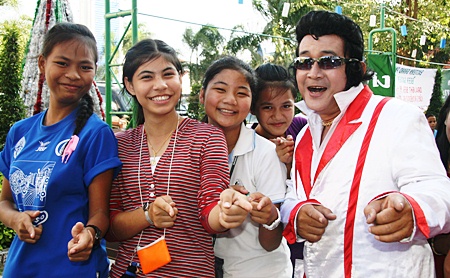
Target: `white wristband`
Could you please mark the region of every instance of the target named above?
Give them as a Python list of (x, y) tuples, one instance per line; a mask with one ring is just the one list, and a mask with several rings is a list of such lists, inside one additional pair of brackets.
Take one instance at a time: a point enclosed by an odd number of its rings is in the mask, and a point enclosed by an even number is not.
[(281, 218), (279, 209), (276, 206), (277, 214), (278, 215), (276, 220), (270, 225), (262, 224), (262, 226), (266, 229), (271, 231), (272, 230), (276, 229), (279, 225), (281, 222)]
[(147, 221), (150, 225), (154, 225), (154, 224), (149, 215), (148, 210), (150, 206), (150, 203), (148, 202), (144, 204), (143, 207), (145, 217)]
[(148, 210), (146, 210), (145, 212), (144, 210), (145, 217), (147, 221), (150, 225), (154, 225), (154, 224), (149, 215)]

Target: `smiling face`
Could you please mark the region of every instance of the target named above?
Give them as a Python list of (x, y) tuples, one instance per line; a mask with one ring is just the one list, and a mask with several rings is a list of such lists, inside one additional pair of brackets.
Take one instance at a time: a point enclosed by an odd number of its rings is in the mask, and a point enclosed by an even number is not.
[(285, 133), (292, 121), (295, 113), (294, 106), (294, 98), (290, 89), (269, 87), (262, 91), (260, 97), (255, 105), (254, 113), (258, 120), (258, 125), (255, 130), (260, 135), (268, 139), (272, 139), (281, 136), (285, 136)]
[(173, 113), (180, 98), (182, 89), (181, 76), (174, 65), (165, 59), (163, 55), (157, 58), (144, 63), (138, 67), (132, 78), (132, 83), (126, 77), (125, 81), (125, 85), (129, 93), (135, 96), (142, 107), (145, 115), (154, 117), (163, 116), (169, 113)]
[[(347, 80), (345, 69), (345, 64), (335, 69), (320, 69), (316, 61), (310, 70), (296, 70), (296, 78), (299, 90), (308, 107), (320, 115), (323, 120), (328, 120), (337, 116), (340, 112), (339, 108), (334, 98), (335, 94), (344, 91)], [(327, 35), (321, 36), (316, 40), (311, 35), (307, 35), (301, 41), (298, 47), (298, 52), (300, 57), (319, 58), (325, 56), (335, 56), (344, 57), (344, 43), (343, 39), (336, 35)]]
[(50, 91), (50, 102), (52, 106), (71, 106), (76, 107), (81, 99), (90, 89), (92, 85), (96, 70), (95, 56), (91, 48), (82, 42), (75, 40), (69, 40), (55, 45), (47, 57), (39, 56), (38, 63), (40, 72), (45, 74), (47, 85)]
[(241, 123), (242, 123), (250, 111), (251, 101), (252, 98), (250, 86), (245, 76), (239, 71), (235, 70), (225, 69), (216, 74), (207, 85), (206, 89), (202, 89), (200, 93), (200, 101), (204, 106), (206, 114), (208, 118), (208, 122), (223, 129), (225, 133), (232, 130), (240, 130)]

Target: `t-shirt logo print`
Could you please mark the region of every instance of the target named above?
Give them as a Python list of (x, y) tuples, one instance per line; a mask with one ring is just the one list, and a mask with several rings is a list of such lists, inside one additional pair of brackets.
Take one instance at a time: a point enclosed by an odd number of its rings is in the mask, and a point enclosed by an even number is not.
[(25, 137), (22, 137), (16, 144), (14, 148), (14, 150), (13, 157), (16, 158), (17, 158), (17, 157), (24, 147), (26, 143), (26, 141)]
[[(11, 189), (13, 193), (18, 206), (21, 211), (30, 210), (39, 210), (44, 208), (48, 183), (56, 162), (52, 161), (21, 161), (19, 160), (14, 163), (12, 174), (10, 176)], [(24, 164), (33, 164), (37, 172), (27, 174), (22, 171), (19, 167)]]
[(50, 144), (50, 141), (46, 142), (39, 141), (40, 146), (36, 149), (37, 152), (41, 152), (46, 150), (47, 149), (47, 145)]
[(55, 149), (55, 154), (60, 157), (62, 156), (64, 149), (66, 145), (69, 141), (71, 139), (66, 139), (61, 141), (57, 144), (57, 145)]

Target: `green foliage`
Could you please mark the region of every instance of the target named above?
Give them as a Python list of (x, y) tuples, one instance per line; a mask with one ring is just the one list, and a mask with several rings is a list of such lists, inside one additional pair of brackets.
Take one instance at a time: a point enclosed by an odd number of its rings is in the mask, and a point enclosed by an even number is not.
[(285, 1), (273, 0), (261, 1), (263, 0), (253, 0), (252, 5), (268, 22), (261, 33), (270, 36), (270, 40), (275, 46), (275, 52), (268, 58), (270, 62), (283, 65), (287, 67), (293, 60), (296, 46), (295, 35), (295, 27), (301, 16), (314, 9), (325, 9), (332, 4), (328, 2), (323, 4), (317, 3), (314, 5), (309, 1), (290, 1), (290, 7), (288, 17), (282, 17), (282, 12)]
[[(113, 31), (110, 33), (111, 43), (111, 55), (115, 55), (113, 57), (109, 57), (111, 66), (110, 70), (114, 77), (120, 76), (121, 66), (122, 61), (118, 57), (123, 56), (118, 54), (118, 50), (124, 55), (133, 45), (133, 38), (132, 29), (128, 28), (122, 38), (121, 37), (118, 41), (114, 41), (115, 36)], [(106, 78), (105, 55), (105, 45), (99, 51), (100, 55), (101, 55), (95, 78), (95, 80), (104, 81)], [(152, 33), (148, 31), (146, 24), (142, 23), (138, 23), (138, 31), (137, 38), (138, 36), (138, 41), (144, 39), (152, 37)], [(105, 39), (106, 41), (106, 34), (104, 34)], [(115, 81), (113, 79), (113, 84)], [(121, 47), (118, 49), (116, 48)]]
[[(122, 50), (124, 54), (133, 46), (133, 39), (132, 30), (133, 29), (129, 28), (123, 38)], [(138, 30), (137, 39), (138, 41), (144, 39), (151, 38), (152, 34), (147, 28), (146, 24), (142, 23), (138, 23)]]
[(200, 83), (196, 83), (191, 86), (191, 92), (189, 97), (188, 98), (188, 115), (189, 117), (194, 119), (201, 120), (205, 116), (205, 112), (203, 107), (200, 103), (199, 99), (199, 95), (201, 88), (202, 85)]
[[(249, 51), (251, 55), (251, 59), (250, 64), (251, 66), (256, 68), (258, 65), (264, 63), (263, 59), (258, 52), (260, 44), (262, 41), (262, 37), (258, 35), (254, 34), (245, 34), (241, 32), (233, 31), (232, 35), (225, 48), (225, 51), (229, 52), (228, 54), (232, 55), (236, 55), (244, 50)], [(236, 30), (240, 30), (239, 29), (243, 30), (242, 26), (237, 26), (232, 29)]]
[[(187, 44), (191, 51), (191, 61), (187, 61), (184, 63), (188, 68), (190, 74), (191, 90), (190, 96), (188, 98), (188, 115), (193, 118), (201, 120), (204, 115), (203, 107), (199, 103), (199, 94), (201, 87), (201, 81), (207, 68), (208, 68), (211, 63), (223, 55), (223, 43), (225, 40), (216, 27), (208, 25), (202, 27), (196, 34), (190, 28), (186, 29), (183, 35), (183, 42)], [(193, 62), (192, 57), (197, 57)]]
[(439, 67), (436, 73), (435, 80), (435, 82), (433, 88), (433, 92), (430, 100), (430, 104), (426, 112), (428, 114), (432, 114), (436, 116), (436, 118), (438, 117), (440, 110), (443, 105), (442, 100), (442, 94), (441, 83), (442, 79), (441, 70)]
[[(15, 234), (14, 230), (7, 227), (1, 222), (0, 223), (0, 250), (2, 250), (10, 247), (12, 241), (15, 235)], [(0, 192), (1, 192), (3, 177), (3, 176), (0, 172)]]
[(442, 49), (436, 49), (433, 53), (433, 54), (429, 56), (429, 60), (432, 62), (439, 63), (448, 63), (450, 60), (450, 47), (447, 46), (446, 48)]
[[(448, 13), (448, 1), (418, 0), (413, 0), (409, 1), (384, 1), (385, 5), (384, 28), (393, 28), (396, 32), (396, 53), (398, 56), (411, 57), (413, 51), (417, 50), (416, 59), (424, 62), (420, 63), (398, 57), (397, 63), (412, 66), (419, 66), (423, 68), (436, 68), (436, 66), (426, 62), (432, 62), (445, 63), (449, 60), (448, 51), (446, 56), (439, 47), (441, 37), (446, 37), (446, 29), (442, 27), (450, 27)], [(381, 28), (381, 5), (373, 1), (365, 0), (351, 0), (340, 3), (343, 9), (343, 13), (351, 18), (360, 25), (366, 40), (366, 48), (369, 32), (375, 29)], [(373, 50), (384, 52), (391, 52), (392, 46), (392, 36), (390, 32), (380, 32), (374, 33), (373, 40)], [(377, 27), (369, 27), (369, 18), (371, 14), (376, 15), (377, 19)], [(401, 25), (405, 25), (407, 29), (407, 36), (402, 36), (400, 30)], [(420, 45), (420, 38), (424, 34), (427, 38), (425, 45)]]
[(8, 5), (9, 6), (17, 7), (18, 4), (18, 0), (0, 0), (0, 6)]
[[(183, 42), (187, 44), (191, 51), (191, 59), (185, 64), (189, 68), (191, 84), (199, 83), (202, 80), (204, 73), (210, 64), (221, 56), (223, 47), (224, 37), (220, 33), (216, 27), (207, 25), (209, 26), (204, 26), (196, 33), (193, 32), (191, 28), (187, 28), (183, 34)], [(192, 57), (196, 57), (195, 61)]]
[(21, 43), (21, 26), (16, 22), (5, 22), (2, 27), (2, 32), (3, 34), (0, 46), (0, 149), (2, 149), (6, 140), (6, 136), (13, 123), (25, 117), (25, 112), (23, 102), (19, 96), (19, 92), (21, 85), (22, 61), (23, 57), (23, 43)]
[(0, 224), (0, 250), (2, 250), (10, 247), (15, 235), (15, 231), (13, 229), (6, 227), (1, 221)]

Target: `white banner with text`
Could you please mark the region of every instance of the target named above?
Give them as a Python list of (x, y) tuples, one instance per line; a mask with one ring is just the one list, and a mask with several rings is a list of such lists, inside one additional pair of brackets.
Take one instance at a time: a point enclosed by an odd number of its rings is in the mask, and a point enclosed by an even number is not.
[(396, 65), (395, 86), (395, 97), (404, 101), (417, 105), (421, 110), (425, 111), (429, 105), (431, 96), (433, 91), (433, 87), (435, 82), (436, 69), (428, 69), (411, 67), (398, 64)]

